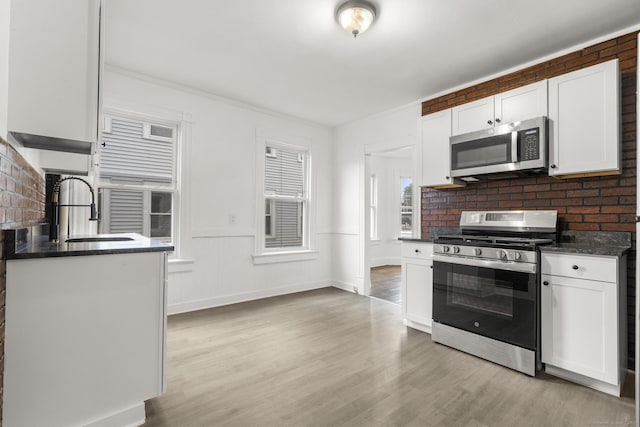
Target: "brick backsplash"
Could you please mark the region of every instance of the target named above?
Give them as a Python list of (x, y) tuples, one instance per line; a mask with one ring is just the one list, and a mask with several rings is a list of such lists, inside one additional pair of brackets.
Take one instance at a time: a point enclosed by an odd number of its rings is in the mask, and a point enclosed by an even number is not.
[[(430, 227), (458, 227), (460, 212), (466, 210), (554, 209), (558, 211), (559, 227), (564, 230), (619, 231), (631, 232), (635, 243), (636, 187), (636, 103), (637, 31), (629, 34), (591, 46), (474, 86), (453, 92), (422, 103), (422, 114), (426, 115), (532, 83), (613, 59), (618, 58), (621, 76), (621, 133), (622, 175), (563, 180), (542, 176), (509, 179), (469, 184), (466, 188), (442, 190), (425, 188), (421, 189), (422, 236), (427, 239)], [(627, 275), (628, 283), (628, 304), (629, 368), (634, 368), (635, 318), (635, 249), (629, 254)]]
[[(0, 138), (0, 228), (5, 229), (12, 229), (36, 225), (44, 221), (45, 203), (45, 184), (44, 177), (28, 164), (22, 156), (9, 144)], [(4, 349), (6, 273), (6, 264), (3, 258), (3, 245), (0, 243), (0, 415), (2, 407), (2, 392), (4, 368)]]

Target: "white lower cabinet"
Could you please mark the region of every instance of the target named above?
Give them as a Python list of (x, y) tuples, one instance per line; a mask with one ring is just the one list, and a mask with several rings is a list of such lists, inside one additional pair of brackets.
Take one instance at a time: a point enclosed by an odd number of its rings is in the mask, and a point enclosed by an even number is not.
[(546, 372), (599, 390), (619, 397), (626, 373), (627, 344), (626, 333), (626, 257), (549, 253), (542, 253), (541, 317), (541, 361), (546, 364)]
[(8, 260), (6, 267), (6, 303), (4, 388), (2, 421), (4, 426), (61, 426), (112, 427), (143, 424), (145, 419), (144, 401), (162, 394), (165, 384), (166, 274), (166, 252), (146, 252), (99, 255), (54, 257)]
[(401, 265), (402, 277), (402, 315), (406, 325), (431, 334), (432, 316), (433, 283), (432, 274), (432, 265), (433, 243), (419, 242), (402, 242), (402, 261)]

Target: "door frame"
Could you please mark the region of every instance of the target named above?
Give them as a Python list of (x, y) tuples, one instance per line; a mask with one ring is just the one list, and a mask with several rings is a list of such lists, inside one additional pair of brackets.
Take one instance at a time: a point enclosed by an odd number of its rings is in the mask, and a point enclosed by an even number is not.
[(369, 213), (370, 199), (370, 193), (371, 155), (380, 154), (406, 149), (412, 149), (412, 153), (413, 189), (413, 208), (414, 236), (418, 233), (421, 228), (420, 217), (420, 204), (417, 200), (420, 193), (415, 184), (417, 179), (416, 170), (416, 146), (410, 141), (403, 143), (365, 144), (363, 148), (363, 170), (361, 178), (363, 192), (363, 196), (361, 206), (363, 218), (361, 232), (362, 257), (361, 264), (363, 267), (363, 295), (369, 297), (371, 292), (371, 245), (370, 232), (371, 222)]

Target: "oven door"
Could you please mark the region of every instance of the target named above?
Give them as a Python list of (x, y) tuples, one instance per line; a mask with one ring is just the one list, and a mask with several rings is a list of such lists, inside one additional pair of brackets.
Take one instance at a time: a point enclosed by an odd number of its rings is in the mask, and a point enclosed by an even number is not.
[[(467, 265), (459, 259), (454, 259), (455, 263), (444, 261), (442, 256), (434, 256), (433, 269), (433, 287), (434, 291), (433, 314), (434, 321), (535, 351), (537, 347), (537, 275), (535, 266), (529, 271), (513, 271), (514, 264), (489, 261), (468, 260), (469, 263), (477, 263), (477, 265)], [(500, 264), (509, 269), (498, 268)]]

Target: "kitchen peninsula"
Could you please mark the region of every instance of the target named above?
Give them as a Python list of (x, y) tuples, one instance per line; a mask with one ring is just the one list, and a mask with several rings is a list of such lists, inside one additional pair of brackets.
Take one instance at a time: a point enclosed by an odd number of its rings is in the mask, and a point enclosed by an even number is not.
[(144, 401), (161, 394), (164, 388), (164, 368), (166, 313), (166, 275), (167, 255), (174, 247), (136, 234), (102, 235), (87, 237), (61, 238), (59, 243), (49, 243), (47, 227), (34, 227), (26, 229), (7, 231), (5, 235), (6, 278), (7, 290), (3, 424), (7, 426), (37, 425), (60, 426), (76, 425), (99, 426), (139, 425), (145, 420)]

